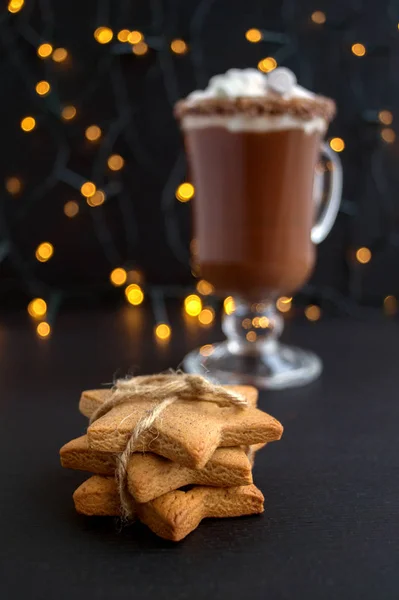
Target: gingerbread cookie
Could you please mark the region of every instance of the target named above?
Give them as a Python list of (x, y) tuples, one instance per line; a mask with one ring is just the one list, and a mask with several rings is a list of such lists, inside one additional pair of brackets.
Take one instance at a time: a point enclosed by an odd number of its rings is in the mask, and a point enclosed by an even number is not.
[[(136, 509), (140, 520), (148, 526), (151, 530), (162, 538), (174, 541), (179, 541), (185, 537), (198, 526), (202, 519), (209, 517), (230, 517), (263, 513), (263, 494), (253, 484), (246, 486), (238, 486), (227, 488), (203, 487), (195, 487), (188, 492), (180, 491), (170, 492), (150, 502), (143, 504), (136, 504)], [(120, 514), (119, 501), (116, 485), (114, 479), (97, 476), (93, 476), (82, 484), (75, 492), (73, 497), (76, 509), (79, 513), (91, 516), (116, 516)]]
[[(251, 407), (243, 409), (232, 406), (219, 406), (211, 402), (203, 401), (182, 401), (178, 400), (169, 406), (155, 424), (141, 435), (139, 445), (135, 450), (154, 452), (188, 467), (199, 469), (204, 467), (213, 454), (217, 447), (248, 445), (269, 442), (280, 439), (283, 429), (278, 421), (266, 413)], [(132, 432), (142, 417), (154, 408), (156, 401), (146, 400), (137, 400), (116, 406), (93, 423), (87, 431), (90, 450), (116, 453), (124, 451)], [(93, 406), (93, 398), (97, 398), (100, 405), (112, 392), (102, 390), (83, 391), (80, 407)], [(241, 386), (240, 392), (246, 391), (247, 397), (252, 397), (252, 406), (256, 401), (257, 391), (249, 386)], [(229, 388), (237, 389), (236, 385)]]

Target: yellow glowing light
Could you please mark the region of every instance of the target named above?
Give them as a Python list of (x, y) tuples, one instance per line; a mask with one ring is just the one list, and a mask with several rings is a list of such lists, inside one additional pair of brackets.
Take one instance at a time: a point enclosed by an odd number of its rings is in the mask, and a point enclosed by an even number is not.
[(251, 342), (255, 342), (257, 338), (257, 336), (256, 332), (252, 331), (249, 331), (246, 335), (246, 337), (247, 341)]
[(386, 125), (388, 125), (392, 124), (393, 118), (392, 112), (391, 112), (387, 110), (381, 110), (383, 111), (379, 111), (378, 116), (380, 122)]
[(123, 29), (119, 31), (117, 37), (120, 42), (126, 42), (128, 41), (128, 37), (130, 33), (131, 32), (127, 29)]
[(185, 182), (181, 184), (180, 184), (177, 189), (175, 194), (177, 199), (181, 202), (186, 202), (188, 201), (194, 196), (195, 190), (194, 186), (190, 183), (189, 182)]
[(207, 307), (203, 308), (198, 317), (199, 322), (203, 325), (208, 325), (212, 323), (215, 317), (215, 313), (212, 307)]
[(146, 54), (148, 50), (148, 45), (144, 42), (140, 42), (138, 43), (133, 45), (133, 46), (132, 50), (135, 55), (140, 56)]
[(246, 31), (245, 36), (246, 38), (249, 42), (256, 43), (262, 40), (262, 34), (260, 30), (255, 28), (253, 28)]
[(317, 10), (312, 13), (311, 18), (312, 21), (317, 24), (324, 24), (326, 21), (326, 16), (324, 12), (322, 11)]
[(385, 297), (384, 302), (384, 310), (387, 315), (392, 315), (396, 314), (397, 310), (397, 300), (394, 295), (390, 295)]
[(48, 94), (50, 90), (50, 84), (46, 81), (44, 80), (37, 83), (35, 89), (37, 94), (43, 96)]
[(93, 196), (86, 198), (87, 204), (91, 207), (96, 207), (102, 205), (105, 201), (106, 197), (103, 191), (101, 190), (97, 190)]
[(15, 13), (19, 12), (22, 8), (24, 4), (24, 0), (9, 0), (8, 7), (8, 11), (11, 13)]
[(120, 286), (124, 284), (126, 282), (127, 278), (127, 273), (125, 269), (118, 267), (113, 270), (110, 275), (110, 279), (111, 283), (115, 286)]
[(109, 169), (113, 171), (117, 171), (123, 168), (124, 164), (124, 160), (123, 157), (117, 154), (114, 154), (109, 157), (107, 162)]
[(58, 63), (62, 62), (67, 59), (68, 55), (68, 51), (64, 48), (58, 48), (54, 50), (52, 57), (53, 61), (57, 62)]
[(227, 296), (229, 297), (226, 297), (223, 304), (225, 313), (228, 315), (229, 315), (235, 312), (236, 309), (235, 302), (232, 296)]
[(67, 201), (64, 206), (64, 213), (67, 217), (72, 218), (76, 216), (79, 212), (79, 206), (77, 202), (72, 200), (71, 201)]
[(132, 31), (130, 32), (129, 32), (127, 37), (127, 41), (133, 45), (134, 45), (138, 44), (144, 40), (144, 38), (143, 34), (139, 31)]
[(267, 57), (259, 61), (258, 65), (258, 69), (263, 72), (267, 73), (273, 70), (277, 67), (277, 61), (272, 57)]
[(363, 44), (359, 43), (356, 43), (352, 45), (351, 49), (353, 54), (359, 57), (361, 57), (365, 55), (366, 53), (366, 48)]
[(108, 27), (100, 27), (95, 30), (94, 35), (95, 38), (97, 42), (101, 44), (105, 44), (109, 43), (112, 39), (113, 38), (113, 34), (112, 30)]
[(169, 325), (165, 323), (159, 323), (154, 329), (155, 336), (160, 340), (165, 341), (169, 339), (171, 335), (171, 329)]
[(52, 244), (48, 242), (42, 242), (37, 248), (35, 254), (37, 260), (41, 262), (46, 262), (53, 256), (54, 252), (54, 248)]
[(201, 355), (205, 357), (209, 356), (213, 353), (214, 349), (213, 345), (211, 344), (206, 344), (201, 347), (199, 352), (200, 352)]
[(90, 141), (94, 141), (98, 140), (101, 136), (102, 132), (100, 127), (96, 125), (92, 125), (88, 127), (87, 127), (85, 131), (85, 137)]
[(202, 307), (202, 301), (198, 295), (194, 294), (187, 296), (184, 301), (184, 308), (186, 313), (191, 316), (197, 316), (201, 313)]
[(73, 105), (69, 105), (64, 107), (61, 112), (61, 115), (64, 120), (72, 120), (76, 115), (76, 109)]
[(359, 263), (363, 264), (367, 264), (371, 260), (372, 256), (372, 254), (369, 248), (365, 247), (360, 247), (356, 252), (356, 259)]
[(96, 188), (95, 184), (89, 181), (87, 181), (82, 185), (80, 190), (82, 195), (87, 198), (94, 196), (96, 192)]
[(42, 317), (46, 314), (47, 310), (47, 305), (45, 301), (41, 298), (34, 298), (28, 305), (27, 309), (30, 316), (34, 318)]
[(127, 301), (131, 304), (136, 306), (141, 304), (143, 302), (144, 298), (144, 294), (141, 288), (138, 284), (131, 284), (127, 286), (125, 290), (125, 294)]
[(345, 147), (345, 143), (343, 139), (338, 137), (335, 137), (331, 139), (329, 143), (331, 148), (336, 152), (341, 152), (343, 151)]
[(279, 311), (284, 313), (290, 311), (292, 303), (292, 297), (288, 297), (282, 296), (276, 301), (276, 306)]
[(268, 318), (264, 316), (259, 318), (259, 326), (262, 328), (268, 328), (270, 323)]
[(41, 338), (45, 338), (49, 336), (51, 332), (51, 328), (49, 324), (44, 321), (38, 324), (36, 329), (37, 333)]
[(29, 116), (22, 118), (20, 125), (22, 130), (26, 132), (30, 132), (31, 131), (35, 128), (36, 124), (36, 122), (34, 118), (30, 116)]
[(319, 306), (315, 305), (311, 305), (307, 306), (304, 312), (307, 319), (314, 322), (320, 319), (321, 315), (321, 310)]
[(246, 318), (242, 320), (242, 325), (244, 329), (250, 329), (252, 327), (252, 323), (251, 319), (247, 318)]
[(10, 195), (16, 195), (20, 193), (22, 188), (22, 184), (19, 178), (15, 177), (11, 177), (6, 179), (5, 184), (6, 189)]
[(382, 129), (381, 134), (381, 138), (387, 143), (392, 143), (395, 141), (396, 137), (395, 131), (391, 128), (386, 127)]
[(46, 58), (50, 56), (53, 50), (53, 48), (51, 44), (47, 43), (43, 43), (38, 47), (37, 52), (38, 56), (42, 58)]
[(214, 292), (214, 288), (212, 284), (211, 284), (205, 280), (201, 280), (197, 282), (196, 288), (199, 293), (203, 295), (209, 295), (213, 293)]
[(254, 317), (252, 320), (252, 326), (256, 328), (259, 328), (260, 326), (260, 322), (259, 324), (260, 318), (258, 317)]
[(187, 43), (183, 41), (185, 40), (180, 39), (176, 39), (172, 41), (170, 45), (172, 52), (176, 53), (181, 55), (187, 53), (188, 49)]

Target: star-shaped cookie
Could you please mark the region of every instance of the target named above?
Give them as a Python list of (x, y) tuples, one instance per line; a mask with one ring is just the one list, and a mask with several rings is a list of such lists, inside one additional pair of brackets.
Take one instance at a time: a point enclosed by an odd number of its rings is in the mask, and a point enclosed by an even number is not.
[[(269, 442), (280, 439), (283, 429), (281, 424), (268, 414), (253, 407), (257, 399), (257, 390), (249, 386), (228, 386), (232, 390), (245, 395), (248, 399), (249, 407), (243, 409), (232, 406), (220, 406), (212, 402), (200, 401), (177, 401), (167, 407), (152, 427), (142, 435), (137, 451), (150, 451), (170, 459), (185, 466), (199, 469), (203, 468), (218, 447), (249, 445)], [(134, 402), (127, 402), (113, 408), (106, 414), (90, 425), (87, 431), (89, 447), (93, 450), (117, 453), (123, 452), (134, 428), (143, 416), (156, 405), (155, 401), (139, 400)], [(79, 409), (85, 414), (89, 412), (85, 407), (99, 405), (110, 396), (111, 391), (99, 390), (83, 391)]]
[[(148, 526), (151, 530), (162, 538), (174, 541), (179, 541), (185, 537), (197, 527), (202, 519), (210, 517), (231, 517), (263, 513), (263, 494), (253, 485), (224, 488), (197, 486), (186, 492), (180, 490), (171, 492), (144, 504), (136, 504), (136, 510), (140, 520)], [(120, 516), (119, 500), (115, 480), (110, 478), (96, 476), (92, 476), (77, 489), (73, 495), (76, 511), (82, 514), (92, 516)]]

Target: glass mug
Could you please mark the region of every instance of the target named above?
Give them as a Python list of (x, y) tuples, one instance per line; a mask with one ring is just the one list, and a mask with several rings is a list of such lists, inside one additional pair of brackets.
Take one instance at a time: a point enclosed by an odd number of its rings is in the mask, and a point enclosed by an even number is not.
[[(342, 170), (339, 158), (322, 140), (322, 133), (298, 128), (266, 131), (231, 131), (224, 127), (205, 127), (193, 117), (190, 127), (183, 127), (189, 163), (196, 191), (193, 203), (194, 235), (197, 241), (197, 254), (195, 258), (201, 277), (213, 285), (217, 294), (224, 297), (233, 295), (235, 310), (223, 317), (222, 329), (227, 339), (208, 348), (206, 357), (197, 349), (185, 356), (183, 363), (185, 371), (201, 373), (220, 383), (250, 383), (262, 388), (276, 389), (306, 384), (318, 377), (322, 369), (321, 360), (311, 352), (281, 344), (279, 340), (283, 327), (283, 319), (275, 307), (278, 296), (291, 294), (308, 280), (315, 262), (315, 245), (324, 240), (332, 228), (338, 212), (342, 188)], [(326, 175), (315, 169), (321, 153), (327, 161)], [(320, 210), (322, 189), (328, 178), (326, 201)], [(315, 223), (316, 212), (320, 213)]]

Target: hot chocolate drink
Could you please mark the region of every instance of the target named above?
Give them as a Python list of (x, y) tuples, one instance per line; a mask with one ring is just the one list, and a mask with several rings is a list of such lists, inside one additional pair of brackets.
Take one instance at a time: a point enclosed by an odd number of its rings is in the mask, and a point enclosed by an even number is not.
[[(319, 96), (315, 96), (295, 84), (288, 70), (278, 69), (267, 78), (254, 70), (229, 72), (224, 76), (213, 79), (207, 91), (194, 94), (177, 107), (184, 131), (189, 162), (196, 191), (194, 203), (194, 229), (198, 244), (198, 260), (201, 276), (213, 284), (217, 292), (223, 295), (232, 293), (248, 299), (260, 299), (275, 294), (293, 292), (308, 279), (314, 263), (314, 251), (310, 233), (314, 222), (313, 181), (315, 166), (320, 152), (321, 138), (334, 111), (334, 102)], [(228, 96), (229, 90), (235, 86), (243, 92), (242, 96)]]

